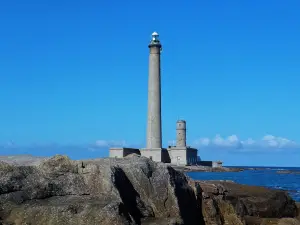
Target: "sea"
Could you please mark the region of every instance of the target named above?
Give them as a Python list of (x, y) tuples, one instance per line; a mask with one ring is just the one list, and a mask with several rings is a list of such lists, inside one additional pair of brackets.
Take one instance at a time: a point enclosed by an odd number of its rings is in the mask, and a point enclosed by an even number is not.
[[(188, 172), (187, 175), (191, 178), (195, 180), (231, 180), (237, 183), (242, 184), (258, 186), (263, 186), (268, 188), (275, 189), (286, 190), (289, 194), (295, 201), (300, 202), (300, 167), (237, 167), (240, 168), (245, 168), (245, 170), (240, 172)], [(294, 171), (299, 173), (278, 173), (278, 171), (284, 171), (282, 170)]]

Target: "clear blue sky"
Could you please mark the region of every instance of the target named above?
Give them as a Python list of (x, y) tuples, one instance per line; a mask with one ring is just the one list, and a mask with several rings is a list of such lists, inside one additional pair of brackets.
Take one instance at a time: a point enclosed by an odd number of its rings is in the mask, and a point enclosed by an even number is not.
[[(205, 1), (105, 1), (11, 0), (0, 3), (0, 143), (4, 146), (12, 142), (19, 147), (17, 153), (21, 153), (25, 146), (50, 144), (80, 146), (93, 144), (97, 141), (112, 143), (124, 140), (130, 145), (145, 145), (147, 101), (148, 45), (152, 31), (158, 31), (163, 45), (162, 60), (162, 99), (163, 137), (165, 145), (175, 138), (175, 121), (183, 118), (187, 121), (189, 145), (196, 144), (203, 159), (223, 159), (229, 164), (246, 164), (299, 165), (300, 119), (300, 57), (299, 0)], [(43, 147), (32, 147), (29, 153), (43, 155)], [(243, 148), (237, 151), (235, 143), (243, 143)], [(83, 150), (78, 153), (80, 158), (89, 155)], [(95, 155), (106, 155), (107, 151), (96, 151)], [(57, 153), (54, 146), (51, 153)]]

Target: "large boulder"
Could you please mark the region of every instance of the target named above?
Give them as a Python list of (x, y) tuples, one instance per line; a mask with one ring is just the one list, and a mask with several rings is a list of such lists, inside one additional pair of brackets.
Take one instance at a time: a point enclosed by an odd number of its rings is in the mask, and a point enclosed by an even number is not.
[(155, 163), (143, 157), (134, 156), (123, 159), (101, 159), (81, 161), (72, 161), (68, 157), (58, 155), (52, 158), (40, 161), (40, 163), (28, 166), (11, 165), (0, 161), (0, 223), (13, 225), (30, 224), (56, 224), (99, 224), (103, 225), (108, 224), (150, 224), (204, 224), (199, 203), (193, 190), (189, 185), (185, 175), (162, 163)]
[(195, 181), (189, 180), (190, 184), (198, 195), (202, 194), (202, 205), (205, 224), (214, 225), (222, 225), (226, 224), (239, 225), (258, 225), (279, 224), (283, 225), (288, 224), (300, 225), (297, 219), (298, 211), (296, 203), (286, 192), (279, 190), (272, 190), (267, 188), (254, 186), (243, 185), (227, 181)]

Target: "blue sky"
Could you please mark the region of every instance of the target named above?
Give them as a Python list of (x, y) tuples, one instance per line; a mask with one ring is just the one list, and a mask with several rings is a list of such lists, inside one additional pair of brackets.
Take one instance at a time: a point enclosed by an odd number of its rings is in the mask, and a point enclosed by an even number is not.
[[(222, 159), (229, 165), (273, 165), (300, 166), (300, 135), (300, 109), (299, 105), (300, 59), (300, 16), (298, 12), (300, 5), (298, 0), (283, 1), (279, 0), (251, 1), (168, 1), (154, 2), (133, 0), (129, 1), (68, 1), (12, 0), (1, 3), (0, 8), (0, 130), (0, 154), (27, 153), (38, 155), (65, 153), (78, 158), (101, 156), (107, 155), (107, 146), (124, 144), (144, 147), (145, 141), (147, 102), (148, 44), (152, 32), (157, 31), (163, 44), (162, 61), (162, 99), (163, 141), (165, 145), (175, 139), (175, 124), (177, 119), (186, 119), (188, 128), (188, 143), (199, 148), (199, 154), (206, 159)], [(90, 146), (98, 145), (98, 151), (89, 151)]]

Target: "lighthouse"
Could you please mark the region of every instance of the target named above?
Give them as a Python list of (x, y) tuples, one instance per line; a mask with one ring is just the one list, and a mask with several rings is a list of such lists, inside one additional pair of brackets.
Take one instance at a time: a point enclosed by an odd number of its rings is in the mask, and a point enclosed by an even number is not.
[(153, 31), (151, 40), (148, 46), (150, 51), (149, 52), (149, 63), (148, 86), (148, 101), (147, 130), (147, 134), (146, 141), (147, 139), (146, 148), (149, 149), (162, 149), (162, 133), (161, 110), (161, 73), (160, 62), (161, 50), (162, 46), (160, 42), (158, 33)]

